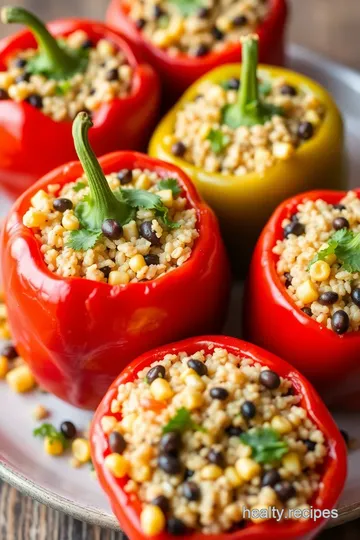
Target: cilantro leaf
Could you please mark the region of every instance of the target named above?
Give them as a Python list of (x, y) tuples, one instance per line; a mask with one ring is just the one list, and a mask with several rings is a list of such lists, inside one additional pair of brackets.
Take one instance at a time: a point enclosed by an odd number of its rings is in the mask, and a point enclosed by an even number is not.
[(66, 246), (70, 247), (76, 251), (80, 251), (84, 250), (85, 251), (94, 247), (96, 243), (99, 239), (101, 235), (101, 231), (94, 231), (84, 228), (83, 229), (79, 229), (71, 232), (68, 240)]
[(281, 459), (289, 450), (288, 444), (285, 442), (275, 430), (268, 428), (254, 428), (240, 435), (242, 443), (251, 447), (252, 449), (252, 457), (259, 463), (270, 463)]
[(157, 216), (161, 218), (165, 226), (169, 228), (178, 228), (180, 224), (172, 221), (168, 215), (168, 208), (163, 203), (158, 195), (145, 190), (137, 189), (120, 189), (118, 192), (122, 200), (130, 206), (130, 207), (135, 208), (141, 207), (142, 208), (154, 210)]
[(55, 91), (57, 95), (63, 95), (67, 94), (71, 87), (71, 85), (70, 81), (64, 80), (65, 81), (60, 81), (57, 85)]
[(169, 0), (170, 2), (178, 8), (182, 15), (186, 16), (190, 15), (199, 8), (203, 6), (203, 0)]
[(206, 429), (201, 426), (197, 424), (192, 420), (190, 412), (186, 408), (182, 407), (183, 408), (178, 409), (174, 417), (172, 417), (168, 423), (163, 427), (163, 433), (174, 432), (178, 432), (182, 433), (188, 430), (192, 430), (197, 431), (206, 432)]
[(43, 438), (48, 437), (51, 443), (56, 440), (59, 440), (64, 448), (68, 447), (69, 443), (65, 436), (60, 432), (51, 424), (47, 423), (43, 423), (42, 425), (37, 428), (33, 430), (33, 434), (35, 437), (39, 437)]
[(210, 143), (212, 151), (216, 154), (220, 154), (226, 147), (229, 144), (230, 140), (229, 136), (224, 133), (220, 130), (215, 129), (211, 129), (206, 139), (210, 141)]
[(164, 189), (165, 190), (170, 189), (172, 192), (174, 198), (175, 198), (180, 194), (182, 190), (176, 178), (165, 178), (167, 179), (162, 179), (158, 184), (158, 188), (162, 190)]
[(285, 114), (283, 108), (267, 102), (264, 102), (260, 101), (253, 101), (246, 106), (245, 114), (242, 113), (237, 103), (230, 105), (225, 105), (222, 110), (222, 123), (227, 125), (233, 129), (235, 129), (241, 126), (251, 127), (257, 125), (262, 125), (271, 120), (273, 116), (277, 115), (282, 116)]
[(76, 192), (78, 192), (88, 186), (87, 185), (87, 184), (81, 181), (78, 181), (73, 187), (72, 189)]
[(318, 252), (309, 264), (308, 270), (316, 261), (323, 260), (330, 255), (335, 254), (338, 260), (342, 265), (344, 269), (350, 272), (356, 272), (360, 271), (360, 233), (355, 233), (348, 229), (344, 228), (335, 232), (328, 241), (328, 246)]
[(80, 73), (85, 71), (88, 65), (89, 57), (89, 53), (88, 49), (81, 48), (77, 49), (69, 48), (64, 40), (59, 39), (57, 42), (60, 47), (66, 52), (68, 56), (73, 58), (75, 67), (65, 74), (60, 71), (55, 71), (52, 63), (47, 54), (41, 51), (28, 60), (26, 69), (31, 75), (38, 74), (43, 75), (49, 78), (57, 80), (63, 80), (66, 76), (69, 78), (73, 77), (76, 73)]
[(260, 80), (259, 83), (258, 89), (260, 94), (264, 95), (262, 96), (267, 96), (271, 93), (272, 89), (272, 85), (270, 81), (264, 80)]

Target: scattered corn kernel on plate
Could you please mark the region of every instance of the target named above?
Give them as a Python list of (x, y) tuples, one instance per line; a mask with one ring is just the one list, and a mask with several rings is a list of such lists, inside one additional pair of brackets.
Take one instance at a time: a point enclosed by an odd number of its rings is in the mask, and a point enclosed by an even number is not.
[[(67, 404), (33, 386), (34, 382), (24, 366), (19, 364), (8, 381), (0, 380), (0, 395), (3, 413), (0, 420), (0, 477), (24, 493), (46, 504), (84, 521), (118, 530), (118, 524), (103, 493), (95, 480), (88, 451), (87, 432), (92, 415)], [(290, 50), (288, 64), (294, 69), (313, 78), (322, 84), (333, 94), (345, 117), (351, 185), (356, 187), (360, 173), (360, 75), (346, 68), (328, 61), (304, 49), (294, 46)], [(340, 502), (338, 519), (329, 524), (334, 525), (360, 517), (360, 499), (358, 491), (360, 480), (360, 415), (335, 415), (339, 427), (349, 433), (351, 440), (349, 459), (349, 473), (346, 487)], [(49, 438), (45, 436), (44, 440), (33, 435), (33, 431), (44, 421), (59, 427), (63, 421), (70, 421), (76, 426), (77, 434), (72, 446), (64, 451), (62, 445), (49, 444)], [(241, 295), (241, 285), (235, 285), (225, 334), (239, 336), (239, 306)], [(0, 218), (4, 216), (9, 206), (5, 197), (0, 194)], [(6, 338), (6, 330), (0, 304), (0, 328)], [(0, 379), (6, 370), (0, 363)]]

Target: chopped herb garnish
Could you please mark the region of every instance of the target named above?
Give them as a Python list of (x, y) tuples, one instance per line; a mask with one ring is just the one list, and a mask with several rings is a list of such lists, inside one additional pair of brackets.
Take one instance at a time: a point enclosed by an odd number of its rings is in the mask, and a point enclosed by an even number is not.
[(170, 2), (178, 8), (182, 15), (187, 16), (191, 15), (192, 14), (199, 8), (203, 6), (203, 0), (170, 0)]
[(118, 194), (119, 199), (125, 202), (129, 207), (134, 209), (139, 207), (147, 209), (154, 210), (157, 216), (161, 218), (165, 226), (169, 228), (177, 228), (181, 225), (170, 220), (168, 216), (168, 208), (163, 203), (160, 197), (156, 194), (145, 190), (137, 189), (119, 189)]
[(210, 141), (211, 148), (214, 153), (218, 154), (222, 153), (225, 148), (229, 144), (230, 140), (229, 136), (222, 132), (221, 130), (217, 129), (211, 129), (206, 139)]
[(166, 190), (170, 189), (172, 192), (174, 198), (175, 198), (180, 194), (182, 190), (176, 178), (165, 178), (167, 179), (162, 179), (158, 184), (158, 188), (161, 190)]
[(252, 458), (259, 463), (269, 463), (280, 460), (289, 450), (287, 442), (281, 439), (280, 435), (275, 430), (268, 428), (254, 428), (240, 435), (240, 438), (243, 444), (250, 446), (252, 449)]
[(346, 271), (351, 272), (356, 272), (360, 271), (360, 233), (355, 233), (348, 229), (344, 228), (335, 232), (327, 242), (328, 246), (317, 253), (310, 263), (308, 268), (310, 268), (312, 264), (320, 260), (325, 260), (330, 255), (335, 254), (338, 260)]
[(65, 81), (67, 80), (63, 81), (62, 81), (57, 84), (55, 91), (57, 95), (63, 95), (67, 94), (71, 87), (71, 85), (70, 81)]
[(99, 239), (101, 235), (101, 231), (94, 231), (84, 228), (70, 232), (69, 238), (66, 244), (69, 248), (70, 247), (76, 251), (80, 251), (84, 250), (85, 251), (94, 247), (96, 243)]
[(206, 429), (201, 426), (197, 424), (192, 420), (190, 412), (186, 408), (182, 407), (177, 411), (175, 415), (163, 428), (163, 433), (174, 432), (178, 432), (182, 433), (189, 430), (197, 431), (206, 432)]
[(78, 181), (73, 187), (72, 189), (76, 192), (78, 192), (88, 186), (87, 185), (87, 184), (81, 181)]
[(271, 93), (272, 89), (272, 85), (270, 81), (262, 80), (260, 81), (259, 82), (259, 87), (258, 85), (259, 91), (259, 93), (263, 95), (263, 96), (267, 96)]
[(37, 428), (33, 430), (33, 434), (35, 437), (39, 437), (43, 438), (48, 437), (51, 443), (56, 440), (59, 440), (64, 448), (68, 448), (69, 442), (62, 433), (55, 428), (52, 424), (47, 423), (43, 423), (42, 425)]

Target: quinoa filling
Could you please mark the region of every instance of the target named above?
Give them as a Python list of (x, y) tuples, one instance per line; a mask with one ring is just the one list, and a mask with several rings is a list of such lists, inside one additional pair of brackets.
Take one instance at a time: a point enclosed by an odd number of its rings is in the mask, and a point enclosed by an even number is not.
[(318, 429), (300, 403), (300, 397), (294, 394), (291, 382), (265, 367), (244, 357), (236, 356), (213, 346), (207, 354), (202, 349), (190, 356), (184, 352), (168, 355), (139, 372), (135, 380), (119, 385), (117, 397), (111, 404), (111, 414), (102, 418), (102, 428), (109, 439), (110, 454), (106, 456), (104, 464), (116, 478), (125, 478), (125, 491), (137, 496), (142, 503), (141, 524), (143, 531), (149, 535), (157, 534), (166, 528), (170, 534), (183, 535), (196, 529), (206, 534), (216, 534), (246, 525), (247, 518), (257, 522), (267, 518), (249, 518), (245, 511), (273, 507), (284, 509), (284, 520), (293, 508), (306, 509), (320, 486), (320, 468), (328, 454), (324, 434)]
[(123, 52), (119, 50), (109, 40), (101, 39), (96, 43), (91, 41), (90, 37), (82, 30), (78, 30), (58, 41), (64, 46), (83, 57), (86, 66), (85, 70), (65, 79), (55, 79), (39, 73), (32, 73), (30, 67), (32, 62), (38, 53), (38, 49), (28, 49), (19, 52), (8, 60), (5, 71), (0, 72), (0, 100), (10, 99), (17, 102), (25, 101), (57, 122), (73, 120), (79, 111), (86, 110), (94, 113), (102, 104), (129, 95), (131, 88), (133, 71)]
[(298, 307), (308, 316), (340, 335), (353, 331), (358, 331), (360, 327), (360, 260), (359, 256), (360, 232), (360, 200), (355, 192), (350, 191), (338, 204), (330, 204), (321, 199), (313, 201), (305, 200), (298, 207), (293, 217), (282, 222), (284, 240), (278, 240), (273, 252), (279, 256), (276, 267), (277, 271), (288, 293)]
[(83, 202), (87, 200), (90, 192), (86, 176), (67, 184), (62, 188), (58, 185), (49, 185), (47, 189), (38, 191), (31, 200), (31, 206), (23, 218), (24, 225), (33, 229), (36, 237), (41, 245), (41, 251), (49, 270), (63, 277), (81, 277), (114, 285), (124, 284), (155, 279), (182, 265), (190, 258), (195, 241), (198, 236), (196, 210), (191, 208), (176, 179), (172, 178), (164, 178), (149, 170), (134, 169), (121, 171), (105, 176), (112, 193), (121, 193), (132, 200), (138, 195), (155, 204), (147, 208), (139, 204), (132, 209), (126, 224), (122, 226), (114, 220), (106, 220), (103, 224), (102, 231), (93, 233), (84, 228), (80, 215)]
[(135, 0), (128, 3), (129, 15), (134, 21), (137, 28), (156, 46), (166, 50), (170, 54), (175, 56), (182, 53), (201, 58), (213, 50), (220, 51), (230, 43), (237, 43), (241, 37), (255, 30), (266, 17), (269, 11), (269, 0), (197, 0), (193, 2), (184, 2), (180, 0)]

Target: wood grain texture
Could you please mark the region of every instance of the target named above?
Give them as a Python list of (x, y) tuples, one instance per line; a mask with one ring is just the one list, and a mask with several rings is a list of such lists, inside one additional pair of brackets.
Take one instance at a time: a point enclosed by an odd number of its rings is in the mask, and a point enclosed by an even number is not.
[[(360, 70), (360, 0), (291, 0), (292, 18), (289, 30), (289, 39), (323, 54), (332, 59), (356, 68)], [(22, 495), (8, 485), (0, 482), (0, 540), (124, 540), (124, 535), (87, 525), (46, 507)], [(26, 0), (11, 1), (1, 0), (0, 5), (9, 4), (23, 5), (35, 11), (47, 20), (58, 18), (68, 15), (102, 19), (105, 12), (107, 0)], [(360, 520), (325, 532), (320, 536), (321, 540), (358, 540), (360, 535)], [(14, 26), (10, 29), (0, 25), (0, 38), (14, 31)]]

